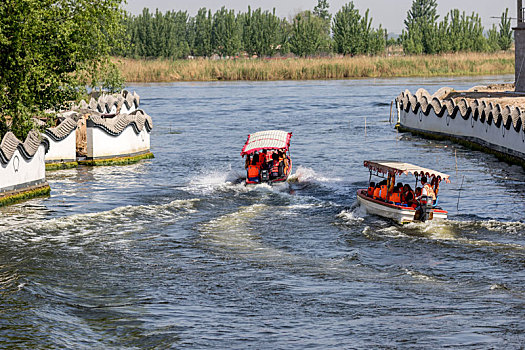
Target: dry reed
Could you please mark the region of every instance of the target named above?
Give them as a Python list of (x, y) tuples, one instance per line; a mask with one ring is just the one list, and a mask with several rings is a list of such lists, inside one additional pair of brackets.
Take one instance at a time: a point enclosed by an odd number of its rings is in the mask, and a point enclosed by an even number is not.
[(483, 53), (469, 53), (438, 55), (371, 57), (364, 56), (336, 58), (312, 58), (258, 59), (214, 60), (205, 59), (183, 60), (169, 60), (163, 59), (149, 60), (122, 58), (114, 58), (127, 82), (158, 82), (236, 80), (297, 80), (320, 79), (369, 78), (392, 77), (418, 77), (510, 74), (514, 72), (514, 52), (500, 52), (491, 54)]

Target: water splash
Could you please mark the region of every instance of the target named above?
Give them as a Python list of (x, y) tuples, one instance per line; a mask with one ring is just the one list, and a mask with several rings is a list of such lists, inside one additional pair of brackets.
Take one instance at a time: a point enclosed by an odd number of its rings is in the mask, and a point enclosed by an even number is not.
[(50, 240), (63, 242), (76, 237), (94, 238), (103, 234), (123, 235), (149, 226), (154, 222), (159, 225), (169, 225), (179, 220), (183, 216), (196, 210), (195, 206), (199, 199), (186, 199), (184, 200), (174, 200), (168, 203), (152, 205), (124, 206), (101, 212), (82, 214), (78, 214), (46, 220), (37, 220), (37, 222), (28, 222), (24, 224), (9, 225), (8, 220), (0, 231), (0, 236), (15, 241), (21, 240), (35, 242)]

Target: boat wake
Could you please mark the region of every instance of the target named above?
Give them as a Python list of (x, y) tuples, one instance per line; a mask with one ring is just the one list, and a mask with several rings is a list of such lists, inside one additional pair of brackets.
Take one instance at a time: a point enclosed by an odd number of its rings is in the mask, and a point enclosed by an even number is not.
[(322, 277), (327, 276), (339, 278), (347, 278), (373, 282), (388, 280), (381, 272), (362, 265), (356, 265), (354, 259), (339, 258), (329, 259), (296, 254), (290, 251), (280, 249), (264, 243), (264, 233), (259, 222), (266, 217), (274, 215), (273, 211), (289, 210), (286, 215), (295, 215), (294, 212), (315, 207), (315, 204), (300, 204), (284, 207), (275, 207), (262, 204), (255, 204), (250, 206), (242, 207), (235, 212), (221, 216), (200, 226), (201, 235), (200, 242), (205, 248), (230, 258), (234, 256), (239, 257), (256, 264), (271, 265), (284, 270), (293, 270), (297, 273)]
[(132, 232), (149, 231), (155, 225), (164, 226), (173, 224), (189, 214), (198, 211), (195, 207), (199, 199), (188, 199), (184, 200), (175, 200), (164, 204), (129, 206), (124, 206), (101, 212), (82, 214), (78, 214), (46, 220), (38, 219), (34, 222), (29, 222), (22, 224), (0, 226), (0, 237), (15, 241), (27, 241), (31, 242), (52, 241), (64, 242), (79, 237), (84, 237), (82, 244), (87, 244), (90, 239), (97, 239), (101, 236), (116, 235), (125, 235)]
[(227, 192), (231, 191), (238, 192), (247, 192), (248, 190), (244, 183), (245, 176), (245, 172), (240, 170), (232, 170), (231, 165), (226, 169), (212, 169), (203, 171), (202, 173), (191, 178), (188, 186), (182, 188), (189, 192), (197, 194), (207, 195), (218, 191)]
[(352, 207), (348, 209), (342, 211), (336, 216), (341, 219), (342, 219), (345, 224), (353, 224), (362, 222), (367, 215), (368, 215), (365, 208), (359, 205), (356, 201)]
[(493, 220), (485, 221), (466, 221), (444, 220), (442, 221), (431, 221), (424, 223), (410, 223), (402, 226), (394, 225), (379, 229), (376, 233), (386, 236), (398, 238), (401, 237), (415, 237), (443, 242), (452, 242), (455, 244), (466, 245), (474, 247), (490, 247), (496, 250), (510, 250), (521, 253), (525, 253), (525, 239), (521, 239), (525, 233), (525, 224), (518, 222), (498, 222)]
[(287, 182), (296, 183), (301, 183), (305, 184), (314, 183), (333, 183), (342, 182), (343, 179), (335, 177), (334, 178), (326, 177), (316, 172), (312, 169), (307, 167), (299, 166), (294, 174), (290, 175)]

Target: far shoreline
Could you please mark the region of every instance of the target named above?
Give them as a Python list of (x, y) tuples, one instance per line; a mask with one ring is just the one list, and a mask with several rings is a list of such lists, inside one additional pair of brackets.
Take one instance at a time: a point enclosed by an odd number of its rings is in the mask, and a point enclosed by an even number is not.
[(320, 58), (225, 59), (215, 60), (198, 58), (185, 60), (113, 58), (127, 83), (215, 82), (220, 81), (278, 81), (301, 80), (336, 80), (370, 78), (455, 77), (507, 75), (514, 74), (514, 51), (492, 53), (463, 53), (436, 55), (398, 56), (367, 56)]

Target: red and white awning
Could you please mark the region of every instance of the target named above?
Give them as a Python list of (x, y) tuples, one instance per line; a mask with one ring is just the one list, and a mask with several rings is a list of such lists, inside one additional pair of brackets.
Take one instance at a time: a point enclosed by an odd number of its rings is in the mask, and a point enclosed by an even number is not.
[(241, 152), (241, 156), (247, 155), (259, 151), (263, 150), (280, 149), (287, 151), (290, 145), (290, 140), (293, 133), (289, 132), (278, 130), (270, 130), (258, 132), (248, 135), (248, 138)]
[(416, 176), (427, 176), (428, 178), (435, 177), (439, 178), (450, 184), (449, 176), (448, 174), (442, 173), (434, 170), (421, 167), (408, 163), (393, 161), (364, 161), (364, 166), (370, 169), (370, 170), (385, 174), (390, 172), (397, 175), (404, 174), (412, 174)]

